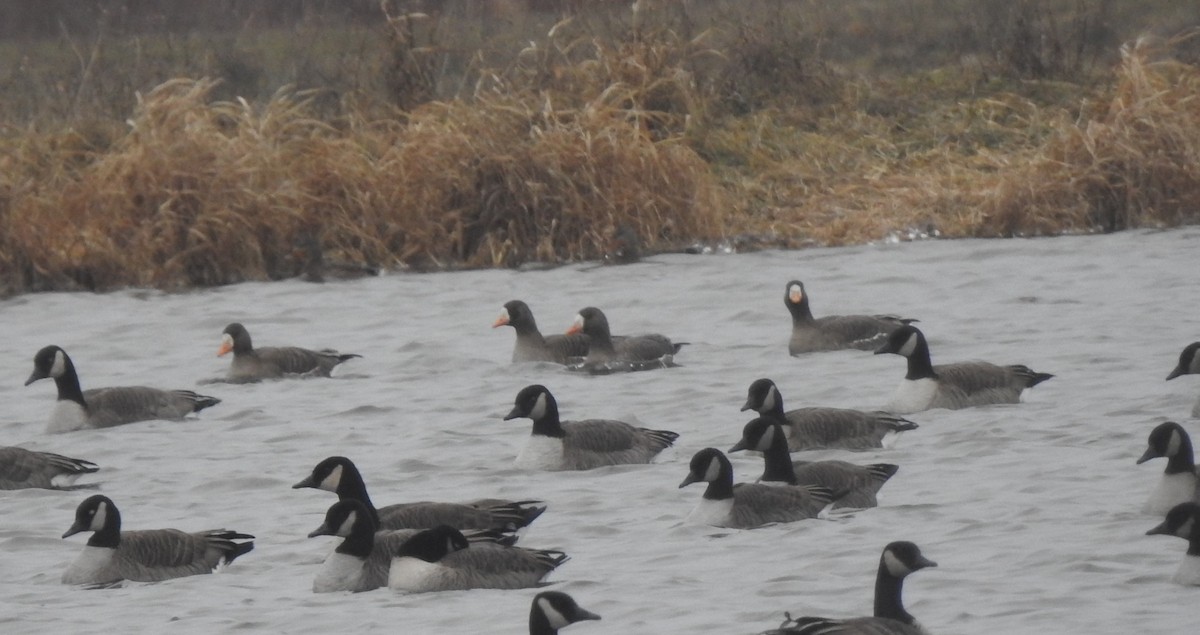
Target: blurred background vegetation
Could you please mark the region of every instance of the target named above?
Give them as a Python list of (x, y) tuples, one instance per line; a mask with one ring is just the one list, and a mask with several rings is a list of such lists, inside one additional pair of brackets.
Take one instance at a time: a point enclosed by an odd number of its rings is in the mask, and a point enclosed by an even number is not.
[(1200, 219), (1200, 3), (1159, 0), (705, 0), (191, 0), (6, 0), (0, 4), (0, 295), (48, 289), (106, 289), (130, 285), (176, 288), (296, 276), (314, 256), (398, 269), (508, 266), (606, 257), (633, 240), (642, 252), (824, 245), (933, 236), (1023, 236), (1175, 225)]

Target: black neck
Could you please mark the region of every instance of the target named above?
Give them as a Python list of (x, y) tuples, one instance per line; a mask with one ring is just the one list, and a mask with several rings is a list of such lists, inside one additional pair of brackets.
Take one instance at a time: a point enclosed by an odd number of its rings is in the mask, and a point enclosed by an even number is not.
[(761, 481), (766, 482), (783, 482), (796, 486), (797, 481), (786, 438), (780, 426), (770, 426), (768, 433), (772, 435), (771, 445), (763, 453), (765, 468)]
[(795, 304), (789, 300), (786, 302), (793, 319), (794, 324), (806, 324), (814, 322), (815, 319), (811, 311), (807, 295), (806, 293), (799, 304)]
[(529, 631), (530, 635), (556, 635), (559, 631), (552, 627), (547, 617), (542, 611), (535, 608), (530, 612), (529, 623)]
[(64, 371), (62, 375), (54, 378), (56, 384), (59, 401), (66, 400), (71, 400), (81, 405), (86, 409), (87, 405), (84, 399), (78, 376), (72, 361), (65, 353), (59, 353), (63, 355), (64, 367)]
[(910, 625), (916, 620), (903, 608), (902, 597), (903, 578), (894, 577), (887, 569), (886, 564), (881, 560), (876, 579), (874, 617), (894, 619)]
[(106, 510), (106, 521), (104, 525), (101, 529), (94, 532), (87, 542), (87, 546), (116, 549), (119, 545), (120, 541), (120, 534), (121, 520), (119, 512), (113, 505), (109, 504)]
[(1200, 529), (1198, 529), (1193, 531), (1193, 532), (1189, 539), (1189, 543), (1187, 553), (1188, 556), (1195, 556), (1200, 557)]
[(548, 393), (543, 393), (544, 404), (545, 408), (541, 417), (533, 420), (532, 434), (558, 438), (565, 438), (565, 433), (561, 425), (559, 413), (556, 401), (552, 395)]
[(1176, 453), (1172, 456), (1168, 457), (1168, 461), (1165, 469), (1165, 473), (1171, 475), (1181, 473), (1194, 473), (1195, 469), (1194, 456), (1192, 444), (1188, 435), (1183, 430), (1176, 430), (1172, 433), (1178, 435), (1180, 443)]
[(337, 489), (339, 500), (355, 500), (361, 502), (370, 513), (372, 520), (377, 526), (380, 522), (377, 510), (370, 499), (364, 482), (359, 471), (350, 465), (342, 465), (342, 472)]
[(350, 533), (335, 550), (335, 552), (364, 559), (368, 558), (373, 550), (376, 527), (375, 522), (365, 522), (361, 520), (352, 525)]
[(912, 354), (907, 357), (907, 370), (906, 379), (913, 380), (937, 377), (932, 365), (930, 352), (927, 343), (923, 337), (918, 337), (916, 347)]
[(708, 483), (708, 485), (702, 497), (711, 500), (727, 500), (733, 498), (733, 477), (732, 466), (726, 462), (722, 467), (717, 479)]

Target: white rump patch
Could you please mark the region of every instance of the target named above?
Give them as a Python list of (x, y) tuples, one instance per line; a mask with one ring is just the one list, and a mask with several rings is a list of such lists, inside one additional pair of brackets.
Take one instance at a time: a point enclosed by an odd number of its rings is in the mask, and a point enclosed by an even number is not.
[(335, 492), (339, 486), (343, 470), (343, 465), (337, 465), (318, 485), (318, 489)]
[(538, 396), (533, 407), (530, 411), (529, 418), (535, 421), (542, 419), (546, 413), (546, 393), (542, 392)]
[(531, 434), (527, 439), (525, 444), (514, 461), (516, 467), (523, 469), (546, 470), (556, 470), (561, 469), (563, 462), (563, 443), (560, 438)]
[(538, 607), (546, 617), (552, 629), (557, 630), (562, 629), (572, 623), (556, 609), (550, 601), (543, 597), (537, 600)]
[(911, 568), (898, 558), (892, 550), (888, 548), (883, 555), (883, 562), (889, 573), (894, 577), (901, 578), (912, 572)]
[(50, 370), (50, 376), (56, 378), (62, 377), (65, 372), (66, 366), (65, 353), (61, 350), (57, 350), (55, 354), (54, 361)]
[(903, 346), (899, 349), (899, 354), (907, 358), (913, 354), (917, 347), (919, 336), (918, 334), (914, 332), (909, 337)]

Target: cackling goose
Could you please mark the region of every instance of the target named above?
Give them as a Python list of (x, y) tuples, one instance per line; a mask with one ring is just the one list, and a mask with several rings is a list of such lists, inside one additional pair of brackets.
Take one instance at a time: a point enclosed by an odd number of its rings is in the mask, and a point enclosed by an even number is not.
[(1149, 434), (1147, 449), (1137, 461), (1138, 465), (1155, 458), (1164, 457), (1168, 459), (1162, 478), (1143, 507), (1143, 511), (1150, 514), (1161, 515), (1180, 503), (1189, 502), (1200, 503), (1200, 475), (1194, 462), (1193, 447), (1188, 434), (1180, 425), (1174, 422), (1164, 422), (1153, 429)]
[(540, 585), (543, 579), (569, 558), (564, 552), (549, 550), (538, 550), (487, 543), (471, 543), (456, 529), (445, 525), (421, 531), (401, 545), (391, 561), (388, 583), (390, 589), (412, 592), (425, 592), (482, 588), (505, 589), (527, 588)]
[(148, 420), (179, 420), (192, 413), (220, 403), (220, 399), (203, 395), (187, 390), (163, 390), (140, 386), (96, 388), (83, 391), (72, 360), (62, 348), (52, 345), (43, 348), (35, 355), (33, 372), (25, 382), (26, 386), (41, 379), (51, 378), (55, 380), (58, 394), (56, 406), (50, 417), (47, 432), (54, 433), (72, 431), (87, 428), (101, 428)]
[(1022, 391), (1053, 377), (1052, 374), (1036, 372), (1023, 365), (1000, 366), (986, 362), (979, 361), (932, 365), (928, 344), (922, 331), (910, 325), (906, 325), (893, 332), (886, 343), (876, 350), (876, 354), (893, 353), (907, 358), (907, 374), (886, 409), (903, 414), (938, 408), (957, 409), (992, 404), (1019, 403)]
[(1172, 535), (1188, 541), (1188, 548), (1183, 561), (1173, 577), (1173, 581), (1181, 585), (1200, 586), (1200, 503), (1181, 503), (1170, 510), (1161, 524), (1147, 531), (1147, 535)]
[(741, 410), (753, 410), (762, 415), (784, 423), (789, 449), (795, 451), (832, 448), (852, 450), (866, 450), (884, 447), (892, 441), (899, 433), (918, 428), (917, 424), (901, 417), (882, 411), (868, 412), (848, 409), (821, 407), (806, 407), (785, 412), (781, 395), (774, 382), (766, 378), (757, 380), (749, 387), (747, 399)]
[(509, 420), (521, 417), (533, 419), (532, 433), (515, 460), (516, 466), (527, 469), (560, 470), (586, 470), (608, 465), (649, 463), (662, 451), (673, 444), (679, 434), (670, 431), (641, 428), (619, 421), (594, 419), (578, 421), (560, 421), (557, 403), (552, 394), (543, 385), (530, 385), (521, 390), (516, 397), (514, 407), (503, 419)]
[(892, 331), (915, 320), (888, 315), (851, 315), (814, 318), (803, 283), (798, 280), (792, 280), (786, 286), (785, 303), (792, 317), (792, 331), (789, 343), (789, 353), (794, 356), (811, 352), (847, 349), (872, 350), (885, 340)]
[(588, 620), (600, 620), (601, 616), (581, 608), (572, 597), (566, 593), (555, 591), (548, 591), (537, 594), (532, 602), (529, 619), (529, 635), (556, 635), (560, 629), (576, 622)]
[(714, 448), (706, 448), (696, 453), (690, 463), (688, 476), (680, 483), (679, 488), (701, 481), (708, 483), (700, 503), (687, 518), (692, 522), (730, 528), (754, 528), (771, 523), (796, 521), (815, 517), (833, 501), (833, 492), (825, 487), (803, 485), (791, 487), (781, 487), (759, 484), (741, 483), (734, 486), (732, 466), (726, 456)]

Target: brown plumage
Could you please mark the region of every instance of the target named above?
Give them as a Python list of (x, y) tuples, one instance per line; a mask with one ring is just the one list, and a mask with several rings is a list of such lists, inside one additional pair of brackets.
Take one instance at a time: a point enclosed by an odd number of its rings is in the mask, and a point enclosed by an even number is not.
[(222, 343), (217, 353), (220, 357), (232, 351), (234, 358), (229, 371), (229, 378), (236, 381), (253, 381), (290, 375), (303, 375), (328, 377), (336, 366), (347, 360), (362, 356), (357, 354), (343, 354), (331, 349), (313, 350), (296, 347), (272, 347), (254, 348), (250, 335), (241, 323), (231, 323), (223, 331)]

